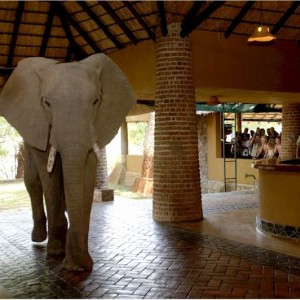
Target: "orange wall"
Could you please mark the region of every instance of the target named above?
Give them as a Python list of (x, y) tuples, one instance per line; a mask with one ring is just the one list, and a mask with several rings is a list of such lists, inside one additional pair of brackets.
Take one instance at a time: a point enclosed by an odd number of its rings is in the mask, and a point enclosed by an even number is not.
[(140, 43), (136, 46), (130, 46), (125, 48), (125, 49), (114, 52), (109, 55), (118, 65), (122, 69), (126, 75), (137, 95), (138, 99), (153, 100), (155, 93), (155, 64), (156, 60), (155, 49), (155, 43), (151, 41), (147, 41)]
[[(245, 36), (236, 36), (232, 35), (229, 39), (220, 38), (218, 33), (199, 31), (195, 30), (192, 35), (192, 52), (194, 79), (196, 89), (207, 88), (228, 88), (246, 90), (273, 91), (282, 92), (300, 92), (299, 76), (300, 72), (300, 48), (294, 42), (286, 41), (276, 41), (276, 43), (270, 46), (248, 46)], [(111, 53), (110, 56), (124, 71), (133, 87), (139, 99), (154, 99), (155, 95), (155, 72), (156, 50), (154, 41), (144, 41), (135, 46), (130, 46), (118, 51)]]
[(194, 31), (192, 38), (192, 47), (195, 84), (197, 88), (206, 86), (213, 87), (220, 87), (255, 90), (300, 92), (299, 78), (300, 66), (300, 48), (292, 41), (277, 41), (273, 45), (265, 46), (254, 46), (248, 45), (245, 36), (232, 36), (226, 40), (222, 35), (219, 39), (220, 34), (200, 31)]

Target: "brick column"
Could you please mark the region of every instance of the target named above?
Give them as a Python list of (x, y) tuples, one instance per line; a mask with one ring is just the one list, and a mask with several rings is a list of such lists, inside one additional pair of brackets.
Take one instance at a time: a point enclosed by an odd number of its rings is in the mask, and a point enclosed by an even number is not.
[(168, 33), (167, 37), (157, 36), (156, 64), (156, 93), (155, 126), (154, 167), (153, 208), (153, 216), (155, 220), (162, 221), (185, 221), (202, 219), (202, 212), (201, 195), (198, 152), (197, 121), (195, 109), (195, 89), (193, 83), (191, 56), (191, 47), (189, 38), (181, 39), (179, 33), (181, 28), (179, 23), (175, 23), (168, 26)]
[(96, 188), (101, 190), (109, 188), (108, 177), (107, 162), (106, 149), (105, 147), (100, 149), (101, 153), (101, 162), (98, 162), (97, 169)]
[(282, 142), (281, 140), (282, 148), (282, 158), (284, 159), (291, 158), (295, 158), (296, 150), (296, 141), (293, 139), (297, 139), (300, 134), (300, 104), (299, 103), (295, 104), (284, 104), (282, 111)]

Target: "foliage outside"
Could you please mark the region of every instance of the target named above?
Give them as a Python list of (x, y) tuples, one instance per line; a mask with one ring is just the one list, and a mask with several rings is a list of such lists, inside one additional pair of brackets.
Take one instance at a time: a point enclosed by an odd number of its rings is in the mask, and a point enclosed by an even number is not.
[(16, 173), (17, 169), (17, 156), (19, 152), (20, 147), (22, 143), (22, 139), (16, 130), (2, 117), (0, 117), (0, 179), (11, 179), (15, 178)]
[(138, 122), (136, 123), (128, 123), (128, 136), (129, 150), (129, 154), (134, 155), (143, 155), (144, 147), (145, 134), (147, 126), (147, 122)]
[[(15, 180), (7, 182), (0, 182), (0, 211), (8, 210), (13, 209), (17, 209), (30, 208), (31, 206), (29, 196), (25, 187), (25, 185), (22, 179), (18, 179), (20, 180)], [(130, 199), (137, 200), (149, 199), (149, 197), (144, 196), (140, 194), (131, 192), (129, 188), (125, 186), (115, 185), (110, 185), (110, 188), (114, 189), (114, 193), (115, 197), (122, 197), (122, 200)]]

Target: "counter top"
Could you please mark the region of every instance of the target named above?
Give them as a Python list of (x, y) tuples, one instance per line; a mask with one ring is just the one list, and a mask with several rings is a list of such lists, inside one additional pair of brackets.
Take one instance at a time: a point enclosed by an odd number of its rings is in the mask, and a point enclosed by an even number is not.
[(251, 166), (260, 170), (283, 171), (284, 172), (300, 172), (300, 159), (290, 159), (286, 160), (274, 159), (264, 159), (266, 160), (261, 160), (253, 162)]

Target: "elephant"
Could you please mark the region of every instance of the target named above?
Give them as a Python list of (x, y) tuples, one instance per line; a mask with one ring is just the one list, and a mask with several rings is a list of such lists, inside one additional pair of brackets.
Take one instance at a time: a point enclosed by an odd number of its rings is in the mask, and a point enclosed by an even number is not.
[[(32, 240), (36, 242), (44, 241), (48, 236), (47, 247), (47, 253), (51, 255), (64, 255), (63, 268), (72, 271), (84, 271), (93, 269), (93, 261), (88, 249), (88, 240), (91, 210), (96, 177), (97, 161), (101, 160), (99, 149), (105, 147), (117, 133), (121, 124), (130, 110), (136, 103), (136, 98), (133, 90), (125, 75), (113, 60), (104, 54), (98, 52), (80, 61), (68, 62), (63, 63), (56, 60), (42, 57), (30, 57), (20, 60), (4, 87), (0, 95), (0, 113), (20, 134), (23, 138), (25, 143), (24, 181), (31, 200), (33, 223)], [(45, 199), (47, 215), (44, 211), (43, 198)]]

